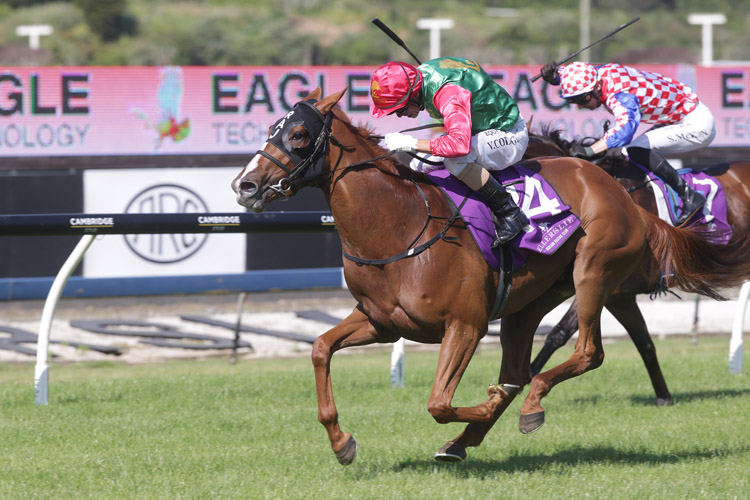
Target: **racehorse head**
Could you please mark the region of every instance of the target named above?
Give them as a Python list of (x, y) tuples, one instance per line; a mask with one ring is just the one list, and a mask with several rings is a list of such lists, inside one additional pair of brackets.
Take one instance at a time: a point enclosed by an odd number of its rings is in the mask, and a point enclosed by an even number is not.
[(278, 198), (287, 198), (295, 193), (301, 186), (313, 183), (326, 173), (329, 144), (333, 139), (331, 125), (333, 114), (332, 110), (348, 88), (320, 100), (322, 90), (318, 87), (304, 99), (295, 104), (293, 108), (270, 128), (268, 138), (249, 163), (233, 181), (232, 186), (239, 204), (255, 212), (261, 212), (268, 203)]

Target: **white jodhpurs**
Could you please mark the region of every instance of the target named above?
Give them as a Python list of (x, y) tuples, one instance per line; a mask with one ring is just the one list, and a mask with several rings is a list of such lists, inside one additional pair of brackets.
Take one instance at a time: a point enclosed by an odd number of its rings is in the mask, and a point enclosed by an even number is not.
[(709, 108), (704, 103), (699, 103), (697, 107), (680, 122), (651, 129), (635, 139), (627, 147), (640, 147), (653, 150), (662, 154), (669, 153), (688, 152), (708, 146), (716, 136), (716, 131), (714, 118)]
[[(471, 150), (466, 156), (447, 158), (432, 156), (426, 157), (432, 161), (443, 161), (445, 167), (456, 177), (461, 178), (464, 169), (470, 164), (478, 164), (488, 170), (501, 170), (521, 161), (528, 145), (529, 137), (525, 122), (521, 116), (518, 121), (512, 129), (505, 131), (492, 129), (478, 133), (471, 138)], [(425, 164), (418, 160), (411, 160), (410, 167), (414, 170), (423, 172), (440, 168)]]

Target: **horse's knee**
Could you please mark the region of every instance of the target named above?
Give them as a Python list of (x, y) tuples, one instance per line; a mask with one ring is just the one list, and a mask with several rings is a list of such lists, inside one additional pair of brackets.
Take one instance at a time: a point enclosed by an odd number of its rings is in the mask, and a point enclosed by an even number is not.
[(326, 343), (322, 341), (322, 337), (318, 337), (314, 342), (312, 347), (311, 358), (313, 366), (325, 366), (330, 360), (331, 355), (329, 347)]

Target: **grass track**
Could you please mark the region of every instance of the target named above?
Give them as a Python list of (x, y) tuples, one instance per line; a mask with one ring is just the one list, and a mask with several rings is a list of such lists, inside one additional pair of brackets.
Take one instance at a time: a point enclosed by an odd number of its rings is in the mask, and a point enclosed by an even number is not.
[[(517, 398), (479, 448), (469, 448), (467, 462), (443, 465), (432, 460), (433, 451), (462, 430), (461, 424), (438, 425), (425, 410), (436, 363), (436, 352), (409, 352), (406, 358), (406, 389), (391, 389), (388, 384), (389, 352), (334, 356), (333, 381), (343, 430), (353, 433), (361, 448), (353, 465), (344, 468), (337, 463), (317, 418), (312, 371), (308, 357), (244, 362), (231, 366), (224, 360), (183, 361), (133, 366), (110, 363), (52, 366), (49, 407), (36, 407), (33, 402), (33, 366), (25, 364), (0, 365), (0, 499), (58, 498), (63, 499), (343, 499), (581, 499), (748, 499), (750, 490), (750, 376), (727, 373), (727, 338), (701, 338), (696, 347), (687, 339), (669, 339), (656, 343), (662, 366), (677, 405), (657, 409), (648, 377), (634, 348), (627, 340), (604, 346), (608, 356), (600, 369), (556, 387), (545, 401), (548, 422), (533, 435), (520, 435), (516, 426), (522, 398)], [(497, 378), (500, 348), (484, 347), (474, 358), (453, 403), (459, 405), (475, 404), (484, 399), (486, 386)], [(561, 361), (570, 351), (562, 351), (552, 361)]]

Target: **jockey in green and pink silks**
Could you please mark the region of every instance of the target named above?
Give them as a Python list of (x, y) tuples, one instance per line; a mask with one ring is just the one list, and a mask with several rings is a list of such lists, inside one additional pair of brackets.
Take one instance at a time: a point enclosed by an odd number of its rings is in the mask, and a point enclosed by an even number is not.
[[(521, 161), (529, 140), (525, 123), (514, 100), (476, 62), (461, 58), (447, 57), (430, 60), (417, 67), (401, 62), (390, 62), (380, 67), (374, 72), (371, 82), (371, 113), (376, 119), (391, 114), (414, 118), (423, 110), (442, 122), (447, 133), (429, 140), (421, 139), (403, 133), (390, 133), (385, 136), (386, 147), (393, 151), (422, 152), (441, 158), (448, 171), (486, 199), (497, 219), (495, 246), (512, 240), (529, 221), (502, 185), (490, 175), (489, 170), (500, 170)], [(414, 170), (425, 171), (434, 168), (416, 159), (410, 165)]]

